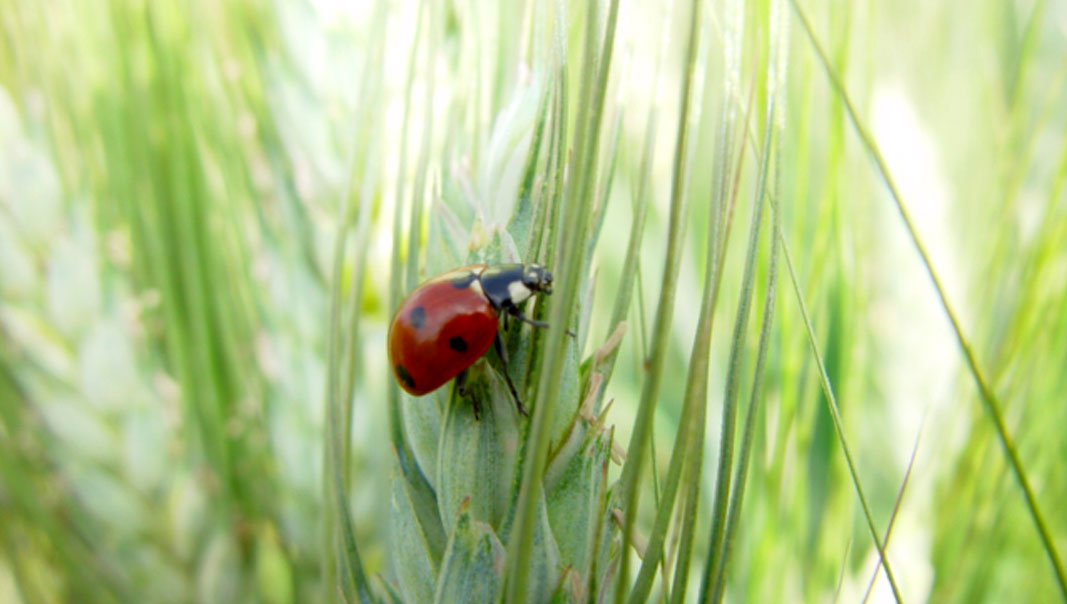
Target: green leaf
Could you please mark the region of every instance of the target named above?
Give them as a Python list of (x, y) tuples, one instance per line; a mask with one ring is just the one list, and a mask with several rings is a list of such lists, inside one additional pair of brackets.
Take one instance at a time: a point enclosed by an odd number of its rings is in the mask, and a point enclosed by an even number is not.
[(442, 565), (440, 577), (434, 601), (442, 604), (463, 603), (479, 604), (494, 601), (501, 589), (505, 550), (490, 526), (472, 519), (471, 513), (464, 509), (459, 515), (452, 532)]
[(474, 225), (475, 217), (473, 202), (463, 193), (463, 187), (470, 184), (455, 181), (452, 174), (446, 174), (444, 180), (440, 198), (436, 200), (432, 207), (427, 246), (426, 262), (427, 274), (437, 275), (462, 265), (467, 261), (471, 236), (470, 225)]
[(426, 535), (427, 531), (420, 523), (407, 482), (401, 475), (395, 475), (392, 481), (392, 491), (389, 526), (392, 544), (391, 553), (393, 568), (398, 580), (399, 586), (406, 602), (432, 602), (434, 597), (439, 559), (434, 554)]
[[(441, 518), (448, 520), (456, 517), (462, 507), (473, 519), (497, 528), (502, 524), (513, 494), (503, 486), (511, 484), (516, 473), (519, 444), (518, 412), (503, 381), (482, 363), (468, 370), (468, 397), (450, 396), (441, 432), (439, 463), (437, 468), (438, 500)], [(481, 409), (481, 418), (476, 420), (473, 407), (477, 403)]]
[[(560, 552), (549, 521), (545, 499), (543, 495), (537, 499), (536, 514), (528, 556), (528, 564), (527, 571), (530, 582), (527, 589), (517, 601), (532, 604), (539, 604), (549, 600), (560, 579)], [(502, 534), (504, 541), (510, 544), (514, 538), (515, 522), (506, 525)]]
[(610, 452), (610, 438), (602, 433), (590, 438), (579, 438), (580, 447), (569, 456), (569, 460), (555, 478), (546, 473), (546, 483), (552, 482), (546, 495), (548, 518), (559, 547), (561, 563), (572, 568), (584, 585), (589, 585), (588, 574), (596, 549), (596, 530), (599, 520), (607, 473), (607, 465)]
[[(542, 146), (545, 142), (546, 127), (550, 114), (550, 88), (545, 86), (537, 113), (532, 141), (527, 154), (525, 167), (519, 188), (516, 204), (508, 221), (507, 229), (515, 241), (525, 243), (530, 241), (530, 236), (535, 224), (536, 216), (543, 208), (545, 201), (544, 196), (537, 196), (535, 203), (535, 188), (543, 186), (542, 180), (548, 172), (539, 169)], [(529, 262), (531, 250), (528, 246), (522, 259)]]
[[(435, 493), (440, 487), (437, 472), (440, 449), (441, 427), (445, 420), (442, 411), (446, 403), (439, 402), (447, 399), (448, 391), (443, 389), (423, 397), (412, 397), (405, 394), (400, 394), (404, 412), (403, 417), (406, 434), (419, 470)], [(441, 518), (449, 518), (443, 514)]]

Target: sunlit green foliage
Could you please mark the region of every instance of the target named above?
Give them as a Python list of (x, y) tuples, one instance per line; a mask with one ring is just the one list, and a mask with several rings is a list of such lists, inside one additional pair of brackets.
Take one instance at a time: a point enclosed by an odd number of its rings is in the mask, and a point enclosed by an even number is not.
[[(100, 2), (0, 0), (0, 602), (236, 601), (891, 601), (982, 602), (1067, 600), (1062, 553), (1067, 549), (1067, 370), (1067, 13), (1060, 2), (915, 2), (554, 0), (549, 2), (107, 0)], [(493, 352), (472, 368), (471, 392), (482, 400), (482, 419), (449, 386), (418, 400), (400, 392), (389, 373), (384, 344), (392, 309), (419, 281), (465, 263), (539, 261), (556, 273), (555, 291), (526, 307), (548, 330), (512, 322), (505, 334), (509, 365), (532, 417), (518, 415)]]

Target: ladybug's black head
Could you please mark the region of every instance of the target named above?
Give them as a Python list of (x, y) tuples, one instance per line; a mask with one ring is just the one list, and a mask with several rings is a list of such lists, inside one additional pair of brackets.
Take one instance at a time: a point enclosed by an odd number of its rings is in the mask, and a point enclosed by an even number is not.
[(478, 279), (485, 296), (496, 309), (516, 307), (524, 302), (537, 292), (551, 293), (552, 276), (550, 272), (540, 265), (534, 264), (516, 264), (492, 265), (484, 269)]
[(551, 287), (553, 278), (551, 273), (546, 269), (540, 265), (531, 263), (523, 266), (522, 283), (532, 291), (542, 292), (548, 294), (552, 293)]

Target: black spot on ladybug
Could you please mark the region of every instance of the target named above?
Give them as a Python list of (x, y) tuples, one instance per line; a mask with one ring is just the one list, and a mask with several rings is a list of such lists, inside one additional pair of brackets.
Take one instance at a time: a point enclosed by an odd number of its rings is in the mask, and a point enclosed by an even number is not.
[(425, 323), (426, 317), (426, 312), (424, 306), (418, 306), (411, 310), (409, 316), (412, 326), (416, 329), (422, 328)]
[(458, 352), (462, 353), (467, 351), (467, 344), (465, 340), (461, 337), (452, 337), (449, 341), (449, 347)]
[(451, 280), (452, 286), (457, 289), (464, 289), (470, 286), (476, 277), (476, 275), (472, 272), (466, 272), (463, 274), (458, 276)]
[(408, 372), (404, 366), (398, 364), (396, 367), (396, 372), (398, 376), (405, 385), (409, 388), (415, 388), (415, 383), (412, 377)]

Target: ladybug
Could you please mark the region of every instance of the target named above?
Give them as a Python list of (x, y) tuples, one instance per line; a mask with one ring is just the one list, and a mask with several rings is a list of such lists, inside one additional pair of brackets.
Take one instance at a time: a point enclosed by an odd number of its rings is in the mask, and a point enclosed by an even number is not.
[[(409, 394), (420, 396), (430, 393), (455, 377), (458, 392), (463, 395), (467, 370), (493, 346), (504, 365), (504, 378), (521, 414), (528, 415), (507, 372), (508, 359), (498, 330), (501, 318), (506, 322), (509, 316), (543, 329), (548, 324), (525, 316), (518, 307), (536, 293), (551, 294), (552, 274), (541, 265), (532, 264), (475, 264), (456, 269), (433, 278), (420, 285), (403, 300), (392, 319), (388, 337), (390, 363), (397, 381)], [(475, 402), (475, 416), (481, 414)]]

